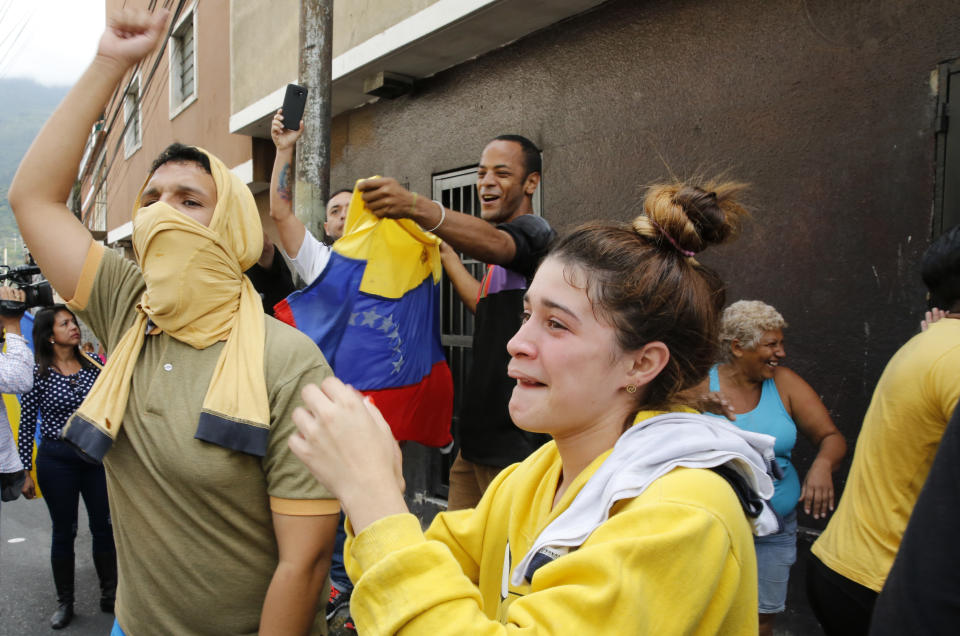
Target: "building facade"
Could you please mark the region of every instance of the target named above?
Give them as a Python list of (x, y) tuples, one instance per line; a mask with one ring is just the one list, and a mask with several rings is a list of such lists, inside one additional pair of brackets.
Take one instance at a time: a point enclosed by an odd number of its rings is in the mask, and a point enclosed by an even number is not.
[[(391, 175), (418, 192), (436, 194), (436, 177), (470, 170), (487, 139), (505, 132), (525, 134), (543, 148), (543, 214), (560, 229), (594, 218), (627, 221), (637, 214), (643, 185), (677, 175), (722, 173), (750, 184), (754, 217), (736, 243), (703, 256), (730, 282), (729, 299), (758, 298), (777, 306), (789, 321), (789, 364), (816, 388), (852, 447), (874, 385), (891, 353), (915, 331), (926, 302), (918, 271), (919, 256), (936, 233), (960, 221), (957, 187), (960, 139), (949, 145), (949, 82), (959, 76), (960, 12), (952, 2), (766, 2), (762, 0), (659, 2), (395, 2), (354, 1), (335, 3), (333, 54), (332, 184), (335, 188), (373, 174)], [(231, 130), (253, 134), (282, 99), (282, 88), (296, 74), (296, 0), (287, 0), (281, 30), (264, 45), (272, 69), (258, 74), (237, 33), (267, 19), (248, 3), (234, 1)], [(382, 71), (412, 78), (410, 92), (394, 99), (377, 99), (362, 93), (362, 84)], [(528, 23), (526, 13), (547, 10), (559, 11), (544, 23)], [(808, 465), (814, 450), (801, 444), (796, 451), (801, 471)]]
[[(788, 320), (789, 364), (818, 391), (852, 448), (874, 385), (890, 355), (916, 330), (925, 304), (918, 258), (934, 236), (960, 219), (960, 125), (949, 126), (951, 91), (960, 97), (960, 9), (950, 0), (863, 2), (732, 0), (641, 1), (637, 0), (338, 0), (334, 3), (331, 185), (336, 189), (373, 174), (390, 175), (416, 191), (469, 210), (473, 168), (486, 141), (501, 133), (517, 133), (532, 138), (543, 150), (542, 214), (560, 230), (590, 219), (631, 220), (638, 212), (644, 185), (674, 176), (723, 174), (751, 184), (749, 199), (755, 214), (737, 242), (703, 256), (729, 280), (729, 300), (756, 297), (776, 306)], [(242, 174), (263, 202), (272, 156), (268, 121), (282, 101), (285, 84), (297, 81), (299, 0), (201, 0), (183, 5), (195, 19), (196, 99), (178, 110), (172, 105), (185, 92), (170, 80), (171, 45), (160, 60), (153, 80), (141, 69), (142, 144), (127, 156), (117, 127), (106, 120), (101, 142), (108, 167), (91, 158), (86, 175), (105, 175), (106, 189), (83, 189), (84, 213), (89, 225), (120, 238), (141, 179), (154, 155), (173, 139), (207, 146)], [(445, 459), (431, 450), (405, 448), (410, 498), (429, 508), (442, 505)], [(468, 358), (470, 318), (450, 303), (446, 339), (454, 369)], [(794, 454), (802, 473), (814, 451), (801, 443)], [(392, 99), (375, 96), (377, 87), (392, 81), (400, 87)], [(120, 94), (110, 109), (122, 107)]]
[[(267, 183), (256, 183), (252, 176), (252, 139), (232, 134), (226, 124), (230, 114), (229, 37), (230, 4), (228, 0), (178, 0), (173, 3), (172, 36), (165, 41), (162, 49), (152, 54), (125, 76), (91, 135), (79, 175), (81, 184), (78, 211), (95, 236), (114, 246), (128, 246), (132, 229), (131, 220), (134, 202), (152, 163), (164, 148), (175, 141), (203, 147), (214, 153), (246, 179), (256, 191), (266, 190)], [(150, 0), (105, 0), (106, 16), (125, 6), (152, 6)]]

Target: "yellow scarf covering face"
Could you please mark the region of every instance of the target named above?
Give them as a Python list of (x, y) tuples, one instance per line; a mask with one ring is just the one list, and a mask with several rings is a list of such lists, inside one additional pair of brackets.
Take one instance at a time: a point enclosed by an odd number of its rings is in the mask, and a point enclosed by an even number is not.
[(137, 319), (121, 339), (88, 396), (65, 428), (63, 437), (95, 459), (101, 460), (119, 432), (127, 403), (133, 371), (146, 337), (154, 325), (175, 339), (202, 350), (220, 341), (226, 341), (207, 389), (195, 438), (262, 457), (266, 451), (269, 429), (269, 405), (263, 369), (264, 337), (264, 316), (259, 295), (243, 272), (257, 261), (262, 251), (262, 230), (256, 204), (248, 188), (214, 156), (204, 151), (209, 157), (218, 199), (208, 228), (161, 201), (134, 212), (133, 245), (147, 287), (137, 307)]

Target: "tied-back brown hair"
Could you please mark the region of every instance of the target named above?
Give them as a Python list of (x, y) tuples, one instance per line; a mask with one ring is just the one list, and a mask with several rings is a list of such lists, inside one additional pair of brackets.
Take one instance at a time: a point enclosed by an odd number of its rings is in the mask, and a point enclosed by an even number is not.
[(710, 182), (700, 185), (676, 182), (651, 186), (645, 198), (642, 213), (629, 225), (592, 223), (579, 227), (558, 242), (550, 253), (550, 257), (580, 268), (587, 277), (586, 291), (595, 311), (615, 328), (619, 345), (626, 351), (634, 351), (653, 341), (664, 342), (671, 353), (666, 368), (648, 385), (646, 392), (638, 392), (637, 408), (668, 408), (675, 405), (678, 393), (699, 383), (714, 361), (717, 348), (719, 315), (725, 301), (725, 286), (718, 275), (689, 255), (701, 252), (710, 245), (723, 243), (736, 236), (741, 220), (748, 212), (735, 198), (746, 188), (743, 184), (728, 182)]

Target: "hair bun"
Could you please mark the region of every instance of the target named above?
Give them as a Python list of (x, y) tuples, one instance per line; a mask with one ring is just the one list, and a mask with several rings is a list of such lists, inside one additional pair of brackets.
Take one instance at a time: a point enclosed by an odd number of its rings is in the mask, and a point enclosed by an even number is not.
[(748, 215), (747, 211), (735, 198), (747, 187), (743, 183), (711, 181), (702, 184), (679, 182), (668, 184), (656, 184), (650, 187), (644, 200), (644, 214), (633, 221), (633, 228), (637, 233), (653, 241), (665, 249), (673, 250), (685, 256), (691, 256), (704, 250), (707, 246), (722, 243), (735, 237), (739, 230), (741, 220)]

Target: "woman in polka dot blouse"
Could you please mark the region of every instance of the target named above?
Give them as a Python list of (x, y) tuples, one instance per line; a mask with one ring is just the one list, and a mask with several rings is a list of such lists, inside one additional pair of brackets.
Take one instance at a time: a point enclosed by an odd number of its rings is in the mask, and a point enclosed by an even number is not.
[[(20, 459), (26, 469), (30, 470), (35, 432), (39, 422), (41, 440), (37, 454), (37, 478), (52, 520), (51, 562), (59, 606), (51, 619), (51, 627), (58, 629), (66, 626), (73, 618), (74, 584), (74, 541), (77, 529), (79, 496), (82, 496), (87, 510), (93, 546), (93, 558), (100, 581), (102, 610), (112, 613), (117, 579), (116, 559), (103, 466), (86, 461), (69, 445), (60, 439), (62, 428), (87, 395), (100, 372), (100, 363), (80, 352), (80, 330), (75, 316), (64, 306), (57, 305), (40, 310), (35, 317), (33, 335), (36, 363), (33, 389), (22, 396), (18, 446)], [(34, 497), (35, 487), (29, 476), (23, 490), (28, 499)]]

